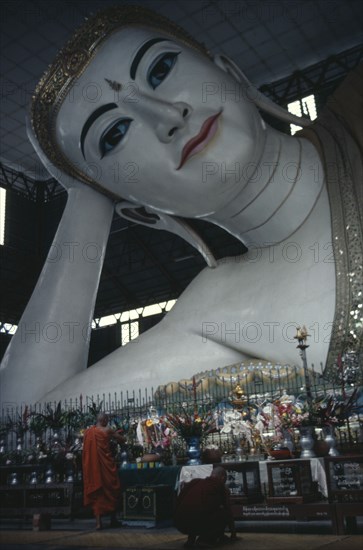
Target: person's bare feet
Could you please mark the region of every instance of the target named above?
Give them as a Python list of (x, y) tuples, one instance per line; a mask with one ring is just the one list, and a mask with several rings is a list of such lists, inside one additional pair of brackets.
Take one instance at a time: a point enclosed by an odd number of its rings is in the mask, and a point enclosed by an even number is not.
[(189, 535), (187, 540), (184, 544), (183, 547), (186, 548), (193, 548), (195, 545), (196, 540), (196, 536), (192, 535)]
[(102, 525), (101, 516), (96, 516), (96, 530), (102, 530)]

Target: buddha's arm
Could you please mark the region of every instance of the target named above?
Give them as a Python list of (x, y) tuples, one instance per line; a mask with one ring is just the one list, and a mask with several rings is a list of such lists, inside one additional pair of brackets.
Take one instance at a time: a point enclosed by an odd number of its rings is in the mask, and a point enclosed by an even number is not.
[(89, 334), (104, 256), (113, 214), (113, 204), (110, 199), (85, 186), (69, 189), (67, 204), (46, 261), (34, 291), (19, 324), (18, 329), (11, 342), (4, 357), (1, 368), (1, 402), (27, 402), (27, 396), (40, 397), (69, 377), (86, 368), (89, 343)]

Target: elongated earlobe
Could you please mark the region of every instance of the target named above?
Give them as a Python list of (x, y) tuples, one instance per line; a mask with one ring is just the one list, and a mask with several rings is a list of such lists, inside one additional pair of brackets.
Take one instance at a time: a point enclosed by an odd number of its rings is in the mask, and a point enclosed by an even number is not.
[(234, 77), (236, 81), (240, 83), (245, 87), (246, 99), (252, 102), (263, 111), (281, 120), (304, 127), (309, 126), (313, 123), (311, 120), (305, 117), (297, 117), (282, 107), (276, 104), (260, 92), (249, 80), (233, 60), (224, 55), (216, 54), (214, 57), (214, 62), (220, 69)]

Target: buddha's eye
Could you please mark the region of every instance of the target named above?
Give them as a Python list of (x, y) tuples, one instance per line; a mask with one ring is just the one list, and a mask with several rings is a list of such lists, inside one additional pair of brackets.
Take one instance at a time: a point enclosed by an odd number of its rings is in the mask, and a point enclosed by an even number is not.
[(107, 153), (111, 151), (119, 144), (126, 134), (133, 119), (126, 119), (119, 120), (115, 123), (102, 134), (100, 141), (100, 146), (101, 158), (103, 158)]
[(175, 64), (178, 56), (180, 52), (167, 52), (169, 53), (164, 53), (157, 57), (155, 61), (151, 65), (148, 71), (147, 76), (147, 80), (150, 85), (153, 89), (157, 88), (166, 77), (169, 73)]

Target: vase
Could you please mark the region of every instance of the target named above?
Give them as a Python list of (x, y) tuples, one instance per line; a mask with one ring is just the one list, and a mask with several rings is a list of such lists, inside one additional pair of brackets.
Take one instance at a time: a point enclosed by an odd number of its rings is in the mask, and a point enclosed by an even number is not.
[(68, 470), (66, 474), (66, 482), (69, 483), (73, 483), (74, 479), (73, 470)]
[(282, 433), (283, 436), (282, 447), (289, 449), (290, 453), (293, 454), (294, 450), (294, 444), (291, 433), (290, 434), (289, 430), (283, 430)]
[(238, 443), (235, 451), (236, 461), (238, 462), (242, 462), (244, 458), (244, 454), (243, 449), (240, 444), (241, 443)]
[(29, 483), (29, 484), (34, 485), (38, 484), (39, 483), (38, 478), (37, 472), (35, 471), (33, 471), (30, 476)]
[(334, 426), (324, 426), (323, 429), (324, 439), (325, 443), (327, 443), (329, 449), (328, 451), (328, 455), (331, 456), (339, 456), (340, 454), (336, 447), (337, 443)]
[(19, 483), (18, 477), (16, 472), (12, 473), (11, 472), (10, 477), (9, 484), (12, 485), (18, 485)]
[(199, 465), (202, 463), (201, 461), (200, 436), (191, 436), (187, 438), (185, 438), (187, 446), (187, 452), (188, 458), (187, 465)]
[(127, 469), (129, 468), (128, 457), (126, 450), (121, 453), (121, 469)]
[(53, 450), (57, 450), (61, 447), (60, 440), (60, 436), (58, 430), (59, 429), (54, 429), (53, 433), (51, 437), (51, 447)]
[(45, 483), (48, 484), (54, 483), (55, 479), (55, 477), (53, 469), (50, 465), (45, 473)]
[(315, 430), (314, 426), (302, 426), (299, 428), (300, 436), (300, 443), (301, 451), (300, 458), (308, 458), (308, 459), (316, 457), (314, 450), (315, 439), (314, 441)]

